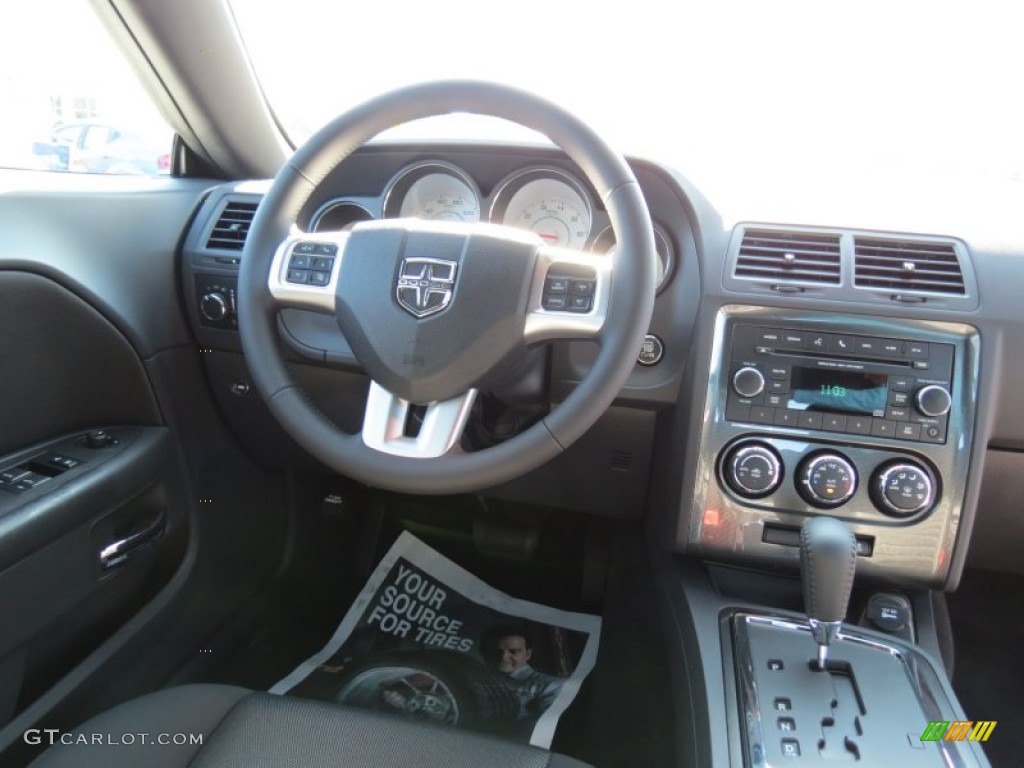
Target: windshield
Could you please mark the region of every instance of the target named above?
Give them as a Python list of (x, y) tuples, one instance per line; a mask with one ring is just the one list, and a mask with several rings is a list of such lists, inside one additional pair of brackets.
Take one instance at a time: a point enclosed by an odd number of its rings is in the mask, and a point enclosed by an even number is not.
[[(385, 4), (291, 0), (287, 3), (231, 0), (240, 29), (267, 96), (292, 141), (298, 145), (329, 119), (362, 100), (401, 85), (443, 78), (481, 78), (523, 87), (568, 107), (621, 151), (662, 161), (691, 175), (710, 170), (784, 168), (798, 174), (802, 169), (873, 166), (1024, 181), (1024, 102), (1019, 97), (1019, 79), (1024, 69), (1012, 4), (909, 2), (707, 2), (696, 4), (630, 0), (611, 12), (591, 3), (524, 0), (456, 5), (393, 0)], [(415, 126), (403, 135), (508, 138), (523, 135), (482, 122)]]

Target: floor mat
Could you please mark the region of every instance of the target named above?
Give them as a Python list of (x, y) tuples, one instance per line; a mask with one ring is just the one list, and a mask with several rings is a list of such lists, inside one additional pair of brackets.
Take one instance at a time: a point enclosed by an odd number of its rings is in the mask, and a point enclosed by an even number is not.
[(994, 720), (998, 723), (984, 748), (994, 768), (1009, 768), (1021, 765), (1024, 760), (1024, 712), (1020, 701), (1024, 693), (1024, 615), (1017, 607), (1024, 591), (1024, 576), (970, 569), (966, 571), (957, 591), (947, 596), (955, 645), (954, 688), (969, 719)]

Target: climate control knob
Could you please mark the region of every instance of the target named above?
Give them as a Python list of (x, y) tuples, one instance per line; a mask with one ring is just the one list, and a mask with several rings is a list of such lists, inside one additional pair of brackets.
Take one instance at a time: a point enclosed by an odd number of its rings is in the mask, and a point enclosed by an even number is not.
[(928, 417), (940, 417), (949, 412), (952, 403), (949, 391), (941, 385), (927, 385), (917, 390), (914, 397), (915, 406), (920, 413)]
[(732, 449), (726, 458), (723, 469), (726, 481), (733, 491), (746, 498), (759, 498), (771, 493), (781, 484), (783, 473), (782, 461), (775, 450), (765, 443), (755, 442), (743, 444)]
[(205, 293), (200, 300), (199, 309), (204, 318), (213, 322), (219, 322), (226, 319), (229, 313), (229, 303), (227, 298), (222, 292), (212, 290)]
[(752, 398), (757, 396), (763, 392), (765, 388), (765, 380), (763, 375), (758, 369), (748, 366), (739, 369), (734, 375), (732, 379), (732, 386), (734, 391), (740, 396), (746, 398)]
[(882, 465), (874, 474), (871, 483), (870, 495), (877, 508), (885, 514), (897, 517), (908, 517), (930, 508), (935, 500), (935, 484), (930, 473), (923, 467), (913, 462), (905, 461), (898, 461)]
[(834, 452), (825, 452), (811, 455), (799, 467), (796, 479), (796, 487), (801, 496), (811, 505), (822, 508), (831, 508), (839, 506), (848, 501), (855, 493), (858, 479), (856, 469), (846, 457)]

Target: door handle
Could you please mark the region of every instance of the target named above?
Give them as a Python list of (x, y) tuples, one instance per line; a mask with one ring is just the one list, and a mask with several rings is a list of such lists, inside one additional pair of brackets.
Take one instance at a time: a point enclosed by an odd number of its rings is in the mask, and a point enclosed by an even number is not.
[(156, 539), (163, 533), (166, 522), (166, 512), (162, 508), (156, 514), (153, 520), (137, 531), (121, 539), (114, 541), (100, 549), (98, 556), (100, 567), (105, 570), (121, 565), (135, 552)]

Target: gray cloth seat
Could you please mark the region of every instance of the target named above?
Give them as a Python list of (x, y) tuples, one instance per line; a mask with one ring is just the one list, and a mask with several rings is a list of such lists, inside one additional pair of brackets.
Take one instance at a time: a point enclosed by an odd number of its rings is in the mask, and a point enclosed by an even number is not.
[[(405, 768), (481, 768), (499, 765), (520, 768), (588, 768), (583, 762), (540, 749), (455, 729), (435, 727), (397, 717), (320, 702), (251, 691), (243, 688), (218, 685), (187, 685), (156, 692), (124, 703), (85, 722), (32, 762), (31, 768), (81, 768), (88, 765), (115, 768), (363, 768), (390, 766)], [(176, 735), (202, 735), (200, 745)]]

